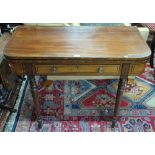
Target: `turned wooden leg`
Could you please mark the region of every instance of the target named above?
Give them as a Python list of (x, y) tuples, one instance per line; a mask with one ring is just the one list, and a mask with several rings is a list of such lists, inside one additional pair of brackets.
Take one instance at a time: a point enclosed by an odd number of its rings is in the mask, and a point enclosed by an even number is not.
[(150, 63), (151, 68), (154, 68), (153, 59), (154, 59), (154, 55), (155, 43), (155, 32), (153, 35), (153, 39), (151, 43), (151, 50)]
[(35, 79), (35, 76), (28, 76), (29, 82), (30, 82), (30, 86), (32, 94), (34, 104), (35, 110), (36, 119), (38, 123), (38, 128), (41, 128), (42, 127), (42, 123), (40, 115), (40, 106), (39, 101), (38, 92)]
[(116, 101), (114, 109), (114, 113), (112, 121), (112, 128), (116, 127), (115, 126), (115, 124), (118, 118), (119, 114), (119, 109), (121, 101), (123, 94), (124, 89), (127, 78), (120, 78), (118, 85), (117, 93), (116, 97)]

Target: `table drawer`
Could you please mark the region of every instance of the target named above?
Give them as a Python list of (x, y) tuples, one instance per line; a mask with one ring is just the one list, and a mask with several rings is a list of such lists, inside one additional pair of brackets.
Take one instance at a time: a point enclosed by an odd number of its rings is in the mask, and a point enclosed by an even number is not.
[(36, 74), (45, 75), (74, 75), (72, 74), (81, 75), (103, 75), (119, 75), (120, 71), (120, 65), (37, 65), (35, 66), (36, 72)]

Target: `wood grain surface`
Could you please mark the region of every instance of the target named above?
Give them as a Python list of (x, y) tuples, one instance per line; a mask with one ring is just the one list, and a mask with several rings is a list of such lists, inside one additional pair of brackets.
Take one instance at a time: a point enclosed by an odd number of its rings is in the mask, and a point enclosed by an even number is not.
[(13, 58), (28, 59), (32, 58), (36, 59), (40, 58), (44, 59), (65, 58), (63, 59), (70, 58), (91, 58), (121, 59), (144, 59), (149, 57), (151, 53), (147, 45), (139, 33), (136, 27), (103, 27), (98, 26), (98, 27), (91, 26), (65, 27), (47, 27), (20, 26), (16, 30), (12, 38), (7, 45), (5, 49), (4, 55), (8, 58), (13, 59)]

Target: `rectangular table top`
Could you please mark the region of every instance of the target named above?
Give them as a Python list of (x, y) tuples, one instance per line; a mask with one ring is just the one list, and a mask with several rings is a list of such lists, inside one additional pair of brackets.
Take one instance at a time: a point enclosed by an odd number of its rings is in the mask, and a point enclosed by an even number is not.
[(90, 26), (64, 27), (49, 27), (19, 26), (16, 30), (12, 38), (9, 42), (5, 48), (4, 54), (7, 58), (14, 59), (29, 59), (34, 58), (32, 59), (45, 58), (49, 59), (56, 58), (96, 58), (121, 59), (125, 60), (126, 59), (144, 59), (149, 57), (151, 53), (147, 45), (141, 36), (137, 28), (135, 27), (127, 27), (123, 26), (117, 27), (108, 27), (96, 26), (98, 27)]

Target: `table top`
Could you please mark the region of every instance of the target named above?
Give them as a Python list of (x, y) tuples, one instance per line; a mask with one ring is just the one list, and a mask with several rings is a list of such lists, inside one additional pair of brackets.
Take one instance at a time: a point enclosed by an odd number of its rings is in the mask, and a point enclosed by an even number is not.
[(128, 27), (124, 26), (116, 27), (118, 26), (109, 27), (95, 26), (97, 27), (91, 26), (63, 27), (49, 27), (19, 26), (16, 30), (11, 39), (5, 48), (4, 54), (7, 58), (14, 59), (32, 59), (44, 58), (48, 59), (61, 58), (97, 58), (120, 59), (144, 59), (150, 56), (151, 52), (149, 48), (141, 36), (139, 32), (136, 27)]

